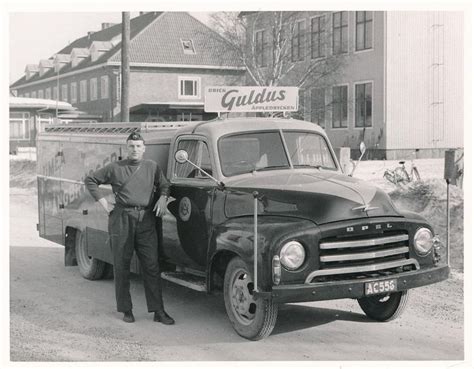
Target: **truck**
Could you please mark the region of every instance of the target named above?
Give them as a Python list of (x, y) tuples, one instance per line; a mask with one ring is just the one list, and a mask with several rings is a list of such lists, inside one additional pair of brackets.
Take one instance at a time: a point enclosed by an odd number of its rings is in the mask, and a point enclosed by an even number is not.
[[(47, 127), (38, 137), (37, 181), (38, 187), (39, 235), (65, 246), (64, 261), (66, 266), (77, 265), (83, 277), (92, 280), (110, 276), (113, 262), (107, 229), (108, 215), (86, 190), (84, 180), (88, 174), (116, 160), (125, 159), (127, 136), (132, 132), (140, 132), (146, 143), (145, 157), (158, 163), (171, 183), (166, 215), (157, 219), (158, 243), (161, 272), (164, 279), (199, 291), (222, 294), (229, 320), (238, 335), (250, 340), (258, 340), (270, 335), (276, 323), (279, 305), (284, 304), (348, 298), (355, 299), (369, 319), (382, 322), (397, 318), (406, 306), (409, 290), (447, 279), (450, 271), (448, 249), (440, 240), (427, 220), (418, 214), (397, 208), (388, 195), (377, 187), (344, 173), (324, 130), (314, 123), (286, 118), (235, 117), (196, 122), (166, 122), (110, 123), (59, 125)], [(113, 195), (109, 185), (101, 189), (113, 203)], [(134, 257), (131, 270), (140, 273), (139, 261)]]

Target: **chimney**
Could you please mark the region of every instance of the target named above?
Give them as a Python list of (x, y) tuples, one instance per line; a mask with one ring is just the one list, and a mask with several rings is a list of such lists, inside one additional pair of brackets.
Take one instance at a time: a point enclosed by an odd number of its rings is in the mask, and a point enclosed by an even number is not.
[(90, 39), (91, 35), (96, 32), (92, 31), (88, 31), (87, 34), (88, 39)]
[(101, 30), (103, 30), (111, 27), (115, 25), (116, 25), (116, 23), (104, 22), (101, 25)]

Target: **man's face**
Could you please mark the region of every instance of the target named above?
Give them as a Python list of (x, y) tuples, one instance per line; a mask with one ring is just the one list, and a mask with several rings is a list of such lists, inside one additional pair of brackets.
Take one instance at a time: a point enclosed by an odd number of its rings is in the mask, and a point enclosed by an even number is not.
[(145, 151), (145, 146), (143, 141), (141, 140), (128, 140), (127, 142), (128, 158), (134, 160), (141, 160)]

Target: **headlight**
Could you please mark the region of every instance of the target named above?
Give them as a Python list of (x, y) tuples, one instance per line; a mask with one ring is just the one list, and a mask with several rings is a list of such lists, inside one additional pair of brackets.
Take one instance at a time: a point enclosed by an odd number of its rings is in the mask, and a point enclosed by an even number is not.
[(414, 244), (416, 252), (421, 255), (425, 255), (430, 252), (433, 246), (433, 235), (431, 231), (429, 229), (425, 228), (419, 228), (415, 234), (414, 239)]
[(303, 263), (305, 259), (305, 251), (303, 246), (299, 242), (295, 241), (290, 241), (283, 246), (280, 252), (280, 262), (286, 269), (291, 270), (295, 270), (299, 268)]

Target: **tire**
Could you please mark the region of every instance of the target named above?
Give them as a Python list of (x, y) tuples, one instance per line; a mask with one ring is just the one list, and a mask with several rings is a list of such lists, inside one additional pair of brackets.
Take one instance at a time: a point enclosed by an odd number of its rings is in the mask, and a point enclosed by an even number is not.
[(379, 295), (368, 297), (358, 299), (358, 302), (362, 310), (363, 310), (367, 317), (377, 321), (389, 321), (395, 319), (402, 314), (407, 305), (408, 297), (408, 290), (404, 291), (394, 292), (387, 295)]
[(278, 313), (278, 305), (270, 300), (262, 298), (256, 299), (252, 296), (253, 284), (252, 277), (245, 263), (240, 258), (236, 257), (229, 262), (226, 270), (224, 282), (224, 300), (227, 314), (236, 332), (241, 336), (247, 339), (256, 341), (264, 338), (270, 335), (275, 325)]
[(80, 273), (86, 279), (93, 280), (97, 280), (102, 278), (104, 274), (106, 263), (97, 259), (93, 258), (88, 255), (87, 245), (84, 233), (78, 230), (76, 233), (75, 242), (75, 249), (77, 261)]

